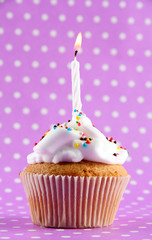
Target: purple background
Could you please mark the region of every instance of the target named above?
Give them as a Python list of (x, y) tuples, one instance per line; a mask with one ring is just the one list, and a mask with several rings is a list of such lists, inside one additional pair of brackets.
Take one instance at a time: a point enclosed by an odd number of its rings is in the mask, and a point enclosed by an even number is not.
[[(0, 239), (31, 239), (35, 238), (46, 239), (62, 239), (66, 238), (79, 239), (135, 239), (144, 240), (152, 239), (152, 177), (151, 173), (152, 131), (152, 20), (152, 2), (148, 0), (143, 1), (97, 0), (69, 0), (62, 1), (58, 0), (0, 0), (0, 147), (0, 159), (1, 163), (0, 172)], [(18, 174), (27, 164), (26, 156), (32, 151), (33, 146), (49, 128), (52, 123), (63, 122), (71, 118), (72, 105), (71, 96), (71, 78), (70, 63), (74, 57), (73, 46), (77, 35), (81, 30), (83, 37), (82, 49), (77, 58), (80, 63), (82, 83), (81, 90), (83, 110), (92, 120), (97, 128), (104, 132), (107, 137), (111, 136), (120, 141), (123, 147), (127, 148), (130, 153), (125, 166), (132, 178), (121, 202), (120, 207), (113, 225), (107, 228), (83, 230), (70, 230), (42, 228), (33, 225), (30, 218), (26, 197)]]

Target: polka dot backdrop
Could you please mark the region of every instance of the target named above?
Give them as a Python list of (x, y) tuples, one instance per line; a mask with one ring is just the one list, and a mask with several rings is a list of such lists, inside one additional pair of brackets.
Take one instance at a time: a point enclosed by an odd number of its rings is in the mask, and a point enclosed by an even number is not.
[[(152, 58), (152, 20), (151, 16), (152, 8), (152, 1), (135, 1), (81, 0), (44, 0), (0, 0), (0, 124), (0, 159), (1, 163), (0, 174), (0, 239), (18, 239), (21, 235), (23, 239), (30, 239), (34, 238), (47, 239), (77, 238), (86, 239), (102, 238), (107, 239), (152, 239), (152, 203), (151, 199), (152, 191), (151, 162), (152, 142), (151, 134), (152, 128), (152, 105), (151, 101), (152, 91), (152, 70), (151, 66)], [(77, 35), (81, 30), (83, 37), (82, 48), (78, 55), (81, 73), (81, 91), (83, 110), (92, 120), (97, 128), (104, 132), (107, 137), (111, 136), (130, 151), (129, 157), (124, 166), (132, 177), (120, 205), (114, 224), (110, 227), (99, 229), (83, 229), (79, 230), (49, 229), (34, 226), (31, 221), (25, 195), (18, 174), (27, 164), (26, 156), (31, 152), (35, 142), (37, 142), (52, 123), (63, 122), (71, 118), (72, 105), (71, 92), (71, 77), (70, 64), (74, 56), (73, 46)]]

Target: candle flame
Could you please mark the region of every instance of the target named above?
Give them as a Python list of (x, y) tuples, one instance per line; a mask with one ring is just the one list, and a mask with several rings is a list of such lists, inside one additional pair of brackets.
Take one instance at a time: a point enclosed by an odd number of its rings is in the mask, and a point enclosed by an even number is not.
[(74, 50), (77, 51), (81, 48), (82, 40), (82, 36), (81, 32), (80, 32), (77, 37), (76, 40), (74, 47)]

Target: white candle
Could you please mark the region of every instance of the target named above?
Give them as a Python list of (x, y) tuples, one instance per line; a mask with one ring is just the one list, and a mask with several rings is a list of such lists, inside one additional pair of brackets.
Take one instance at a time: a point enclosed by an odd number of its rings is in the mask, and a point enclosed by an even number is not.
[(79, 33), (76, 40), (74, 48), (75, 52), (75, 57), (74, 62), (73, 60), (71, 64), (72, 82), (72, 95), (73, 111), (75, 110), (75, 109), (79, 111), (80, 113), (81, 111), (82, 105), (81, 101), (80, 90), (80, 76), (79, 63), (76, 59), (76, 56), (79, 48), (80, 49), (81, 47), (82, 37), (81, 33)]
[(81, 101), (80, 90), (80, 78), (79, 63), (76, 59), (75, 57), (74, 62), (73, 60), (71, 64), (72, 74), (72, 96), (73, 110), (73, 112), (75, 108), (76, 109), (80, 112), (81, 112), (82, 105)]

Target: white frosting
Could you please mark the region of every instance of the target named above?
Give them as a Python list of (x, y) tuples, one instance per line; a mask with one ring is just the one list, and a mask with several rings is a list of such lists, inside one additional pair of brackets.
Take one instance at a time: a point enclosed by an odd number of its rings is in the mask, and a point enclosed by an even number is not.
[(43, 162), (50, 162), (54, 163), (65, 162), (79, 162), (82, 160), (87, 160), (96, 162), (100, 162), (108, 164), (123, 164), (126, 160), (128, 156), (127, 150), (120, 147), (118, 145), (116, 142), (114, 143), (113, 139), (108, 139), (96, 128), (92, 124), (89, 118), (85, 114), (75, 111), (73, 115), (72, 121), (65, 123), (61, 124), (57, 127), (52, 126), (50, 131), (46, 133), (44, 138), (33, 148), (34, 152), (28, 155), (27, 159), (29, 164), (33, 164)]

